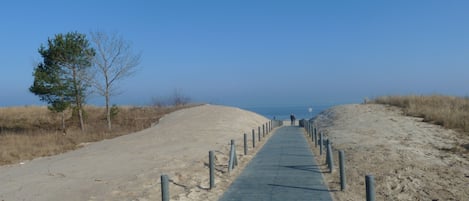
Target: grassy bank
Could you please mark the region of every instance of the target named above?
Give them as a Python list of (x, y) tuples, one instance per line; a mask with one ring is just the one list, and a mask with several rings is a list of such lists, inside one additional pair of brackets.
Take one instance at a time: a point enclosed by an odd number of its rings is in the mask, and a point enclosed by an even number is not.
[(179, 109), (185, 108), (191, 106), (163, 107), (118, 107), (118, 108), (113, 120), (113, 131), (107, 131), (105, 109), (101, 107), (93, 107), (89, 106), (85, 108), (86, 114), (86, 132), (81, 132), (78, 126), (78, 122), (69, 110), (65, 115), (67, 128), (64, 132), (61, 128), (61, 114), (54, 113), (50, 111), (45, 107), (31, 106), (26, 107), (16, 107), (0, 108), (0, 165), (15, 163), (25, 160), (29, 160), (38, 157), (54, 155), (81, 147), (85, 143), (98, 141), (112, 138), (148, 128), (155, 123), (164, 115)]
[(402, 108), (406, 115), (418, 117), (422, 117), (424, 121), (440, 125), (452, 129), (464, 132), (469, 132), (469, 99), (465, 98), (437, 95), (433, 95), (431, 96), (387, 96), (375, 98), (371, 103), (384, 104), (396, 106)]

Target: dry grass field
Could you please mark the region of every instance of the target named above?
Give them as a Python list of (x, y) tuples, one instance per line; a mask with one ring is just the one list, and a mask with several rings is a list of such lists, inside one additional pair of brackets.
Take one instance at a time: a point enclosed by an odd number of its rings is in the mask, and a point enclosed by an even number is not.
[(118, 111), (113, 120), (113, 131), (108, 131), (106, 125), (105, 109), (101, 107), (88, 106), (85, 108), (86, 132), (81, 132), (79, 128), (77, 119), (73, 117), (71, 111), (66, 112), (66, 133), (61, 128), (61, 114), (54, 113), (48, 110), (47, 107), (33, 106), (27, 106), (23, 107), (14, 107), (0, 108), (0, 165), (10, 164), (39, 157), (54, 155), (78, 148), (87, 143), (112, 138), (148, 128), (157, 121), (164, 115), (176, 110), (191, 106), (163, 107), (136, 107), (126, 106), (118, 107)]
[(395, 106), (402, 108), (405, 114), (409, 116), (419, 117), (423, 118), (423, 121), (432, 123), (443, 126), (443, 127), (453, 129), (465, 133), (469, 131), (469, 98), (464, 98), (447, 96), (437, 95), (433, 95), (431, 96), (389, 96), (379, 97), (371, 101), (371, 103), (384, 104)]

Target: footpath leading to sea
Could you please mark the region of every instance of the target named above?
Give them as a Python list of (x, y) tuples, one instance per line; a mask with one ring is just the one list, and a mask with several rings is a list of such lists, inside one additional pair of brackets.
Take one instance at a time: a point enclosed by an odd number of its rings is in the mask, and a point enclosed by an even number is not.
[(260, 201), (265, 200), (273, 201), (296, 200), (305, 200), (328, 201), (332, 200), (328, 189), (323, 180), (322, 173), (313, 156), (309, 145), (304, 135), (304, 129), (297, 126), (285, 126), (276, 130), (264, 146), (251, 161), (229, 188), (219, 201), (235, 201), (239, 200), (248, 201)]
[[(292, 173), (292, 178), (298, 178), (294, 182), (287, 177), (275, 176), (280, 173), (282, 169), (292, 169), (306, 171), (328, 172), (325, 165), (325, 156), (319, 156), (319, 150), (310, 144), (310, 148), (315, 154), (316, 161), (319, 166), (308, 164), (305, 169), (293, 166), (278, 165), (286, 160), (284, 156), (289, 155), (294, 159), (299, 158), (298, 153), (293, 150), (280, 146), (281, 142), (274, 146), (267, 143), (264, 148), (270, 152), (265, 153), (262, 149), (239, 178), (240, 182), (236, 181), (221, 200), (249, 200), (249, 197), (242, 197), (241, 192), (245, 191), (259, 200), (321, 200), (309, 198), (315, 195), (312, 191), (322, 189), (326, 192), (331, 194), (335, 201), (365, 200), (365, 175), (373, 175), (375, 179), (375, 188), (376, 200), (467, 200), (469, 196), (469, 146), (469, 138), (467, 134), (448, 129), (426, 122), (422, 118), (405, 116), (400, 108), (390, 106), (371, 104), (353, 104), (333, 107), (323, 112), (316, 117), (314, 122), (325, 137), (331, 140), (334, 157), (335, 168), (338, 168), (338, 150), (345, 150), (347, 184), (345, 191), (340, 191), (339, 171), (337, 169), (331, 173), (324, 173), (325, 184), (330, 188), (310, 188), (300, 186), (306, 182)], [(263, 194), (254, 189), (260, 188), (255, 186), (261, 186), (260, 190), (271, 194)], [(289, 197), (289, 190), (296, 191), (295, 196)], [(265, 173), (253, 171), (253, 169), (265, 169)], [(286, 147), (291, 141), (281, 140)], [(303, 162), (307, 162), (311, 156), (303, 157)], [(273, 135), (270, 140), (277, 141), (277, 135)], [(279, 156), (279, 158), (269, 156), (270, 154)], [(277, 165), (278, 169), (268, 169)], [(304, 174), (305, 178), (312, 174)], [(249, 177), (257, 178), (251, 181)], [(289, 127), (282, 127), (279, 131)], [(301, 151), (302, 155), (308, 151)], [(310, 177), (307, 181), (313, 181)], [(304, 199), (301, 195), (307, 195)], [(275, 175), (270, 177), (265, 175)]]

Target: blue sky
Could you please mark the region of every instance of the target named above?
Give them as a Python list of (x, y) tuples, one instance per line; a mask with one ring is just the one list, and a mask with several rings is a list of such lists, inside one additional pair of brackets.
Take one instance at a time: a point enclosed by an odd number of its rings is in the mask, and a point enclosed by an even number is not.
[[(2, 2), (0, 8), (0, 70), (0, 106), (42, 104), (28, 89), (33, 80), (32, 74), (34, 63), (42, 60), (36, 50), (55, 34), (76, 31), (87, 34), (91, 31), (119, 32), (125, 39), (131, 41), (135, 52), (142, 51), (142, 62), (136, 75), (120, 83), (120, 88), (124, 93), (112, 99), (115, 104), (144, 105), (151, 102), (152, 97), (167, 96), (177, 89), (195, 101), (240, 106), (273, 106), (333, 104), (360, 102), (365, 97), (399, 94), (431, 94), (435, 93), (467, 97), (469, 86), (469, 1), (400, 0), (396, 1), (237, 1), (178, 1), (136, 1), (52, 0), (34, 1), (16, 0)], [(87, 101), (92, 104), (103, 104), (103, 99), (97, 96), (93, 96)]]

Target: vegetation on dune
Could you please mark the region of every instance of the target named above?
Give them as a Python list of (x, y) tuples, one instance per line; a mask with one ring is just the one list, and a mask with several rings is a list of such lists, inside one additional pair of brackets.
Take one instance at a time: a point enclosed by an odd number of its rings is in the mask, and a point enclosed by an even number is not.
[[(41, 45), (38, 51), (43, 59), (33, 71), (34, 79), (33, 85), (29, 89), (31, 92), (40, 97), (40, 100), (46, 102), (52, 111), (59, 112), (64, 116), (63, 112), (71, 105), (76, 112), (79, 121), (81, 130), (85, 131), (83, 108), (86, 97), (88, 85), (87, 80), (87, 74), (88, 70), (92, 65), (91, 61), (95, 54), (94, 49), (90, 45), (85, 35), (75, 32), (71, 32), (66, 34), (57, 34), (54, 38), (48, 39), (47, 46)], [(65, 130), (64, 117), (62, 119), (62, 126)]]
[[(70, 32), (65, 34), (57, 34), (38, 49), (42, 61), (34, 67), (33, 72), (34, 81), (29, 88), (30, 92), (38, 96), (41, 101), (47, 103), (48, 107), (37, 107), (33, 106), (0, 108), (0, 165), (9, 164), (38, 157), (58, 154), (81, 147), (85, 143), (92, 142), (115, 137), (145, 129), (156, 123), (164, 115), (176, 110), (189, 107), (189, 98), (180, 93), (175, 93), (170, 99), (157, 99), (165, 102), (154, 102), (155, 106), (149, 107), (119, 107), (111, 103), (110, 97), (117, 94), (118, 82), (134, 74), (140, 62), (140, 54), (134, 54), (129, 43), (116, 34), (108, 35), (102, 32), (91, 32), (91, 44), (84, 33)], [(86, 99), (92, 92), (104, 97), (105, 101), (104, 108), (85, 105)]]
[[(110, 36), (102, 32), (91, 32), (91, 44), (84, 33), (70, 32), (66, 34), (56, 34), (53, 38), (49, 38), (47, 44), (40, 47), (38, 51), (43, 59), (33, 70), (34, 81), (32, 85), (29, 89), (33, 94), (39, 96), (40, 100), (48, 104), (50, 110), (62, 114), (62, 130), (66, 129), (64, 118), (65, 118), (65, 111), (71, 108), (77, 118), (78, 118), (81, 130), (85, 131), (84, 111), (83, 110), (87, 96), (93, 92), (105, 97), (106, 117), (108, 130), (112, 130), (111, 117), (111, 96), (116, 95), (117, 83), (121, 80), (134, 74), (140, 62), (140, 54), (134, 54), (131, 50), (130, 43), (123, 40), (123, 38), (115, 34)], [(94, 90), (89, 90), (92, 86)]]
[(84, 120), (87, 125), (87, 129), (85, 133), (81, 132), (77, 119), (73, 117), (72, 111), (65, 111), (65, 120), (69, 126), (66, 133), (63, 133), (57, 115), (45, 107), (33, 106), (0, 108), (0, 165), (10, 164), (39, 157), (54, 155), (81, 147), (85, 143), (98, 141), (112, 138), (148, 128), (155, 123), (164, 115), (179, 109), (190, 107), (192, 105), (178, 105), (180, 106), (162, 107), (112, 107), (113, 128), (112, 132), (108, 130), (106, 120), (106, 109), (102, 107), (85, 106), (84, 109), (86, 115)]
[(402, 108), (405, 114), (410, 116), (421, 117), (424, 121), (440, 125), (446, 128), (453, 129), (464, 132), (469, 132), (469, 99), (467, 98), (438, 95), (434, 95), (430, 96), (385, 96), (376, 98), (369, 103), (393, 105)]
[[(136, 71), (141, 59), (141, 55), (132, 51), (130, 43), (117, 34), (108, 35), (102, 32), (92, 32), (90, 42), (85, 34), (74, 32), (63, 34), (59, 33), (48, 39), (46, 44), (39, 47), (38, 52), (42, 59), (33, 69), (34, 80), (28, 91), (39, 97), (41, 101), (47, 103), (48, 107), (39, 107), (35, 106), (0, 108), (0, 165), (9, 164), (38, 157), (54, 155), (81, 147), (85, 143), (112, 138), (144, 129), (156, 123), (164, 115), (179, 109), (190, 107), (190, 98), (178, 91), (168, 98), (152, 98), (153, 106), (145, 107), (119, 107), (111, 104), (111, 96), (118, 94), (118, 84), (122, 79), (132, 76)], [(104, 108), (86, 105), (86, 99), (92, 92), (104, 97)]]

